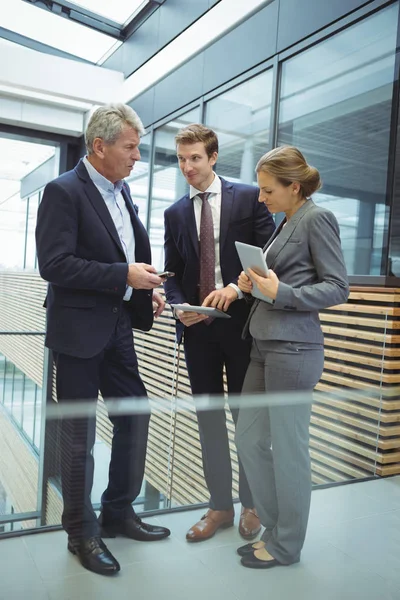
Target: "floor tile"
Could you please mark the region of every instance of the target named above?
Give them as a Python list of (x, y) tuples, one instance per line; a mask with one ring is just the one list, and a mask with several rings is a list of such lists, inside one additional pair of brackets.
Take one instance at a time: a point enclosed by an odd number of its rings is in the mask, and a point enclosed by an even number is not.
[[(34, 591), (40, 591), (43, 587), (41, 578), (35, 564), (24, 543), (25, 538), (19, 537), (17, 538), (0, 540), (0, 597), (11, 589), (15, 590), (30, 589)], [(49, 542), (46, 540), (46, 554), (49, 555)], [(10, 600), (10, 595), (6, 600)]]
[(320, 490), (314, 490), (312, 494), (310, 515), (309, 520), (309, 530), (317, 529), (321, 533), (326, 525), (342, 523), (374, 515), (381, 514), (386, 511), (379, 500), (366, 494), (362, 488), (362, 484), (352, 484), (348, 485)]
[(88, 573), (66, 549), (67, 537), (64, 532), (47, 533), (0, 541), (0, 600), (66, 600), (109, 599), (170, 600), (247, 600), (250, 595), (288, 600), (400, 600), (400, 477), (387, 480), (379, 480), (314, 491), (308, 532), (301, 563), (285, 568), (281, 567), (268, 570), (251, 570), (242, 567), (235, 549), (244, 543), (237, 531), (240, 505), (235, 505), (235, 527), (217, 533), (212, 539), (194, 545), (185, 541), (186, 530), (204, 515), (205, 509), (166, 514), (144, 520), (169, 527), (172, 532), (171, 538), (155, 543), (142, 543), (123, 538), (110, 539), (106, 542), (121, 564), (123, 570), (116, 577), (108, 578)]
[(394, 478), (383, 479), (379, 479), (372, 481), (364, 482), (357, 484), (357, 489), (368, 496), (379, 502), (381, 508), (381, 512), (392, 510), (396, 510), (400, 508), (400, 477), (392, 477)]
[(82, 567), (76, 558), (67, 549), (67, 534), (63, 532), (55, 532), (31, 535), (24, 538), (24, 542), (35, 564), (40, 575), (43, 580), (54, 578), (55, 573), (60, 577), (66, 577), (75, 575), (79, 575), (82, 571)]
[(127, 567), (116, 576), (109, 578), (89, 574), (80, 576), (47, 581), (46, 584), (51, 600), (85, 600), (89, 598), (96, 598), (96, 600), (109, 600), (113, 598), (120, 600), (131, 598), (147, 600), (157, 600), (161, 598), (168, 600), (222, 600), (237, 600), (234, 594), (226, 590), (220, 581), (203, 565), (190, 560), (180, 561), (173, 561), (166, 559), (164, 563), (157, 564), (139, 563)]
[(400, 588), (400, 510), (348, 522), (345, 527), (329, 527), (329, 542), (366, 568), (376, 573), (387, 580), (389, 584)]

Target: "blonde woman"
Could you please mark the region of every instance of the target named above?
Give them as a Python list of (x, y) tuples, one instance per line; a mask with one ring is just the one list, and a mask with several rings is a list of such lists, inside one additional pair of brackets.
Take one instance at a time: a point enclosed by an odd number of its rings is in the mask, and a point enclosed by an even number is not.
[[(293, 147), (279, 147), (265, 154), (258, 163), (256, 169), (260, 194), (259, 199), (271, 213), (285, 212), (286, 217), (265, 245), (264, 251), (269, 270), (268, 277), (261, 277), (249, 270), (250, 278), (242, 271), (237, 285), (245, 293), (250, 293), (255, 284), (267, 301), (255, 300), (245, 330), (253, 338), (250, 364), (244, 381), (243, 394), (266, 392), (280, 395), (279, 402), (270, 406), (241, 409), (237, 426), (236, 443), (260, 520), (265, 529), (260, 541), (240, 547), (238, 551), (243, 566), (253, 568), (269, 568), (298, 562), (306, 533), (311, 497), (311, 471), (309, 451), (309, 427), (313, 389), (321, 377), (324, 359), (323, 336), (317, 311), (347, 301), (349, 289), (336, 218), (330, 211), (315, 204), (310, 198), (321, 186), (319, 171), (308, 165), (300, 150)], [(290, 392), (304, 392), (303, 403), (291, 403)]]

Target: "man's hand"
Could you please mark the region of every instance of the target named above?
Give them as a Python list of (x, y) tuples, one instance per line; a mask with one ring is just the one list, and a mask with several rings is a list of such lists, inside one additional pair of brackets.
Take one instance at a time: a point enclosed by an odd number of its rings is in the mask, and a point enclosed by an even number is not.
[(152, 300), (153, 302), (154, 317), (157, 318), (161, 315), (165, 308), (165, 302), (163, 298), (160, 293), (154, 291)]
[(233, 287), (229, 285), (219, 290), (215, 290), (208, 295), (204, 300), (202, 306), (209, 307), (217, 308), (221, 310), (225, 311), (229, 308), (230, 304), (238, 298), (238, 293)]
[(244, 293), (251, 293), (253, 288), (253, 284), (249, 277), (248, 277), (244, 271), (242, 271), (239, 277), (237, 284), (240, 290)]
[(276, 274), (270, 268), (268, 271), (268, 276), (260, 276), (253, 271), (254, 270), (249, 269), (249, 274), (254, 281), (258, 289), (267, 297), (275, 301), (278, 292), (279, 280)]
[[(202, 321), (206, 319), (207, 316), (192, 312), (188, 312), (181, 310), (177, 310), (176, 313), (177, 318), (187, 327), (189, 327)], [(189, 306), (189, 303), (184, 303), (184, 304)]]
[(155, 274), (156, 270), (153, 266), (143, 263), (131, 263), (128, 267), (127, 285), (135, 289), (154, 289), (162, 284), (163, 280)]

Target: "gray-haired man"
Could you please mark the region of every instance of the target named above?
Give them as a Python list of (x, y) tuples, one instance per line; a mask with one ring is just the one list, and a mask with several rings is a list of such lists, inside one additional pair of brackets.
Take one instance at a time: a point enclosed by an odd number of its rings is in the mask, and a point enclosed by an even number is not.
[[(57, 396), (60, 404), (82, 400), (95, 404), (100, 390), (104, 398), (131, 397), (145, 397), (146, 391), (140, 376), (133, 343), (132, 328), (149, 330), (153, 323), (153, 301), (157, 305), (155, 316), (161, 314), (165, 302), (152, 290), (162, 283), (151, 264), (151, 252), (147, 233), (139, 219), (127, 185), (124, 181), (140, 158), (139, 145), (143, 126), (137, 114), (128, 106), (120, 104), (101, 107), (95, 111), (89, 122), (85, 136), (88, 153), (73, 170), (65, 173), (47, 185), (39, 208), (36, 235), (39, 267), (42, 277), (48, 281), (46, 346), (52, 350), (57, 370)], [(149, 415), (110, 415), (114, 427), (108, 485), (102, 496), (102, 514), (98, 522), (90, 500), (94, 465), (92, 453), (96, 422), (94, 409), (92, 417), (63, 419), (61, 437), (61, 468), (64, 509), (62, 521), (68, 536), (68, 549), (78, 557), (84, 567), (97, 573), (111, 575), (121, 570), (119, 565), (100, 537), (123, 535), (142, 542), (161, 539), (171, 534), (168, 529), (143, 524), (133, 510), (132, 503), (140, 492), (144, 471)]]

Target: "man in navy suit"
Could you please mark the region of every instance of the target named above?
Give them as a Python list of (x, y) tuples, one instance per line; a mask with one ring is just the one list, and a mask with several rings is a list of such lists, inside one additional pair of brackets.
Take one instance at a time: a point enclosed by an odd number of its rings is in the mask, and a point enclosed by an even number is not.
[[(185, 304), (212, 306), (229, 312), (231, 319), (209, 319), (196, 313), (177, 311), (177, 340), (181, 341), (183, 335), (186, 361), (193, 395), (209, 394), (223, 396), (223, 370), (225, 365), (229, 394), (241, 393), (250, 354), (250, 342), (242, 340), (241, 336), (249, 311), (248, 306), (236, 284), (242, 268), (233, 242), (240, 241), (262, 247), (274, 231), (275, 225), (270, 213), (258, 201), (259, 189), (248, 185), (229, 182), (217, 176), (213, 169), (218, 157), (218, 139), (215, 132), (199, 124), (192, 124), (181, 130), (176, 137), (177, 153), (180, 168), (190, 187), (190, 192), (165, 211), (165, 269), (176, 274), (165, 283), (167, 301), (171, 304)], [(234, 516), (232, 497), (232, 472), (225, 413), (222, 402), (218, 409), (210, 411), (197, 411), (205, 478), (210, 494), (210, 507), (206, 515), (187, 532), (187, 541), (200, 541), (210, 538), (219, 528), (233, 526)], [(239, 494), (242, 506), (239, 528), (240, 534), (247, 539), (255, 537), (261, 528), (244, 472), (239, 462)], [(235, 423), (239, 412), (234, 409), (232, 415)]]
[(124, 181), (140, 158), (139, 145), (144, 128), (137, 114), (129, 106), (119, 104), (100, 107), (95, 111), (88, 124), (85, 137), (88, 154), (73, 170), (65, 173), (47, 185), (39, 208), (36, 233), (37, 249), (40, 274), (48, 282), (46, 346), (52, 350), (56, 369), (57, 398), (60, 404), (83, 400), (93, 405), (93, 412), (86, 418), (63, 418), (61, 428), (61, 471), (64, 508), (62, 522), (68, 536), (68, 549), (77, 556), (84, 567), (99, 574), (113, 575), (121, 568), (100, 537), (123, 535), (141, 542), (162, 539), (170, 534), (168, 529), (144, 524), (135, 513), (131, 504), (139, 494), (143, 480), (149, 419), (149, 414), (109, 415), (113, 425), (113, 435), (108, 487), (102, 495), (102, 513), (98, 521), (90, 500), (94, 467), (92, 452), (96, 425), (95, 410), (99, 389), (105, 399), (121, 397), (146, 397), (146, 390), (140, 377), (133, 342), (132, 327), (148, 331), (153, 325), (153, 310), (158, 317), (164, 307), (163, 299), (153, 289), (162, 283), (151, 263), (151, 252), (147, 233), (139, 219), (127, 185)]

